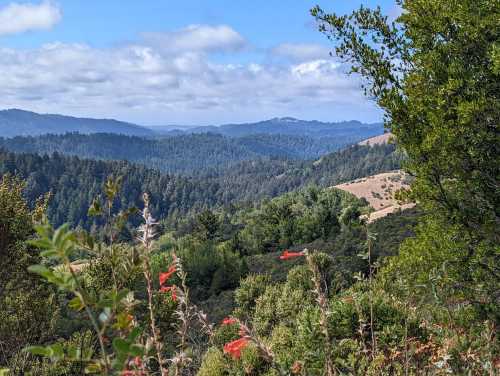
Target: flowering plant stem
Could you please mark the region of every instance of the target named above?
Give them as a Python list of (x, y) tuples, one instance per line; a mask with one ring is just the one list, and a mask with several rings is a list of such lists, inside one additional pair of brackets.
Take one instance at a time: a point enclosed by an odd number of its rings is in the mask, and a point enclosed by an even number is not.
[(154, 312), (153, 289), (152, 274), (149, 259), (152, 247), (152, 241), (154, 237), (154, 231), (153, 227), (155, 224), (154, 220), (151, 215), (149, 209), (149, 196), (145, 193), (143, 197), (144, 201), (143, 218), (145, 222), (140, 229), (142, 235), (139, 239), (143, 246), (146, 252), (143, 259), (143, 271), (147, 284), (148, 307), (150, 318), (150, 326), (152, 334), (153, 343), (155, 347), (157, 360), (161, 375), (168, 376), (168, 372), (163, 366), (165, 362), (162, 355), (162, 344), (160, 338), (159, 330), (156, 324)]
[(369, 275), (369, 291), (370, 319), (370, 326), (372, 354), (372, 359), (374, 359), (376, 351), (376, 340), (374, 328), (374, 322), (373, 299), (373, 277), (372, 254), (372, 244), (375, 234), (370, 233), (367, 225), (366, 229), (367, 243), (368, 253)]
[(306, 259), (309, 267), (313, 275), (312, 280), (314, 284), (314, 290), (320, 310), (320, 326), (324, 336), (326, 344), (325, 349), (325, 374), (328, 376), (334, 376), (335, 371), (331, 357), (331, 338), (328, 327), (328, 302), (326, 288), (322, 286), (324, 282), (317, 264), (313, 259), (312, 255), (306, 252)]
[(72, 277), (75, 283), (76, 288), (74, 293), (81, 301), (95, 331), (97, 336), (104, 365), (104, 375), (108, 375), (110, 367), (109, 364), (107, 352), (104, 343), (103, 334), (103, 330), (99, 328), (99, 326), (94, 314), (86, 301), (84, 291), (76, 274), (72, 268), (69, 258), (66, 257), (63, 259), (66, 266), (69, 270)]
[(153, 342), (155, 346), (157, 360), (161, 371), (161, 374), (166, 376), (167, 374), (166, 370), (163, 367), (164, 361), (162, 357), (162, 347), (161, 342), (159, 336), (159, 331), (157, 327), (155, 318), (154, 314), (153, 293), (152, 275), (150, 266), (149, 261), (146, 256), (144, 263), (144, 274), (147, 284), (148, 307), (150, 318), (150, 326), (153, 338)]

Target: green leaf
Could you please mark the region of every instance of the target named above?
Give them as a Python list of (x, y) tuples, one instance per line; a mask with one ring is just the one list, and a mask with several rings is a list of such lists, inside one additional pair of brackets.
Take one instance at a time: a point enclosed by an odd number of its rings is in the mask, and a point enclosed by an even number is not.
[(40, 253), (41, 256), (47, 258), (55, 258), (59, 255), (56, 249), (50, 248), (52, 249), (47, 249), (47, 250)]
[(88, 374), (100, 374), (102, 369), (101, 365), (98, 363), (92, 363), (85, 368), (85, 373)]
[(63, 347), (61, 343), (57, 343), (50, 345), (49, 348), (51, 352), (51, 358), (55, 360), (59, 360), (63, 358), (64, 358), (64, 351)]
[(103, 212), (101, 204), (98, 198), (94, 199), (91, 205), (88, 210), (88, 216), (99, 216), (103, 214)]
[(53, 245), (49, 238), (40, 238), (42, 239), (29, 240), (27, 243), (38, 249), (45, 249), (47, 250), (53, 248)]
[(83, 239), (84, 245), (91, 249), (94, 249), (95, 244), (94, 239), (88, 232), (83, 232)]
[(81, 298), (77, 296), (70, 300), (70, 301), (68, 304), (68, 306), (74, 310), (79, 311), (83, 310), (85, 307), (85, 305)]
[(126, 298), (130, 291), (127, 289), (122, 289), (116, 294), (115, 301), (117, 303), (121, 301)]
[(32, 265), (28, 267), (28, 271), (42, 276), (48, 279), (51, 277), (55, 276), (54, 275), (53, 271), (42, 265), (38, 264), (36, 265)]
[(130, 344), (128, 342), (121, 338), (115, 338), (113, 341), (113, 348), (118, 352), (124, 353), (128, 353), (130, 348)]
[(132, 329), (128, 336), (128, 340), (131, 342), (135, 341), (141, 333), (141, 328), (137, 327), (136, 327)]
[(24, 347), (23, 351), (28, 352), (34, 355), (38, 355), (47, 357), (51, 355), (51, 351), (48, 347), (40, 346), (30, 346), (25, 348)]
[(132, 344), (129, 348), (129, 354), (132, 356), (143, 356), (144, 354), (144, 347), (140, 345), (136, 344)]
[(68, 346), (67, 352), (69, 359), (73, 360), (74, 361), (81, 360), (81, 354), (82, 356), (81, 349), (81, 348), (74, 345), (69, 345), (71, 346)]
[(68, 231), (69, 229), (69, 225), (70, 224), (66, 223), (62, 225), (55, 231), (53, 238), (53, 243), (56, 245), (60, 245), (64, 237)]

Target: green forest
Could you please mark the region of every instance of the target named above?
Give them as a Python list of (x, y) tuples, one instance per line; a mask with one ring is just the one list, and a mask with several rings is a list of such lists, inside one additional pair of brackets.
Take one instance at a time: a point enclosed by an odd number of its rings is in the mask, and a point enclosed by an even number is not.
[(136, 163), (168, 173), (196, 175), (211, 174), (222, 171), (241, 162), (262, 158), (267, 159), (308, 160), (313, 159), (346, 146), (357, 140), (351, 137), (326, 137), (319, 139), (303, 136), (275, 135), (269, 134), (250, 135), (234, 138), (211, 133), (182, 135), (152, 139), (112, 134), (97, 134), (86, 135), (75, 133), (69, 133), (62, 135), (45, 135), (34, 137), (15, 137), (11, 139), (0, 139), (0, 146), (13, 152), (36, 153), (49, 155), (56, 153), (100, 160), (125, 160)]
[(175, 224), (185, 215), (206, 209), (234, 205), (251, 205), (260, 199), (273, 197), (302, 187), (311, 186), (329, 187), (343, 181), (351, 180), (380, 172), (399, 168), (404, 158), (392, 145), (354, 146), (324, 156), (319, 163), (308, 161), (300, 162), (283, 159), (258, 159), (241, 162), (230, 168), (202, 176), (190, 176), (168, 175), (156, 170), (122, 161), (102, 161), (66, 156), (56, 153), (50, 155), (18, 154), (0, 150), (0, 173), (18, 176), (25, 181), (24, 195), (30, 205), (34, 205), (38, 199), (48, 193), (51, 197), (48, 204), (47, 216), (55, 226), (65, 223), (89, 229), (94, 224), (103, 224), (100, 219), (88, 217), (87, 210), (95, 198), (102, 194), (102, 188), (108, 178), (122, 179), (121, 193), (114, 203), (116, 211), (141, 205), (141, 191), (151, 195), (151, 210), (154, 215)]
[[(319, 32), (332, 43), (333, 53), (362, 80), (364, 91), (384, 112), (385, 127), (393, 136), (393, 143), (368, 146), (282, 135), (256, 135), (232, 138), (210, 133), (150, 139), (106, 134), (69, 134), (1, 139), (0, 160), (0, 375), (242, 376), (433, 375), (498, 375), (500, 371), (500, 136), (500, 55), (499, 32), (500, 7), (497, 0), (400, 0), (402, 12), (394, 21), (380, 10), (363, 7), (345, 16), (315, 6), (310, 12)], [(401, 169), (408, 173), (410, 185), (395, 193), (400, 204), (415, 204), (373, 221), (369, 202), (333, 185)]]

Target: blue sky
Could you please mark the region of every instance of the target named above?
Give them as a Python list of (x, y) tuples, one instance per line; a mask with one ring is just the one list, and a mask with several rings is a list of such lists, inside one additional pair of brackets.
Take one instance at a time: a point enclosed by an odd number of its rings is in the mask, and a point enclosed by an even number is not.
[(278, 116), (293, 116), (301, 118), (337, 121), (349, 119), (376, 121), (381, 118), (380, 111), (362, 96), (356, 77), (344, 75), (345, 67), (328, 55), (331, 45), (316, 29), (308, 9), (319, 3), (324, 9), (341, 13), (348, 12), (362, 4), (373, 6), (380, 5), (387, 14), (395, 14), (397, 10), (393, 1), (361, 1), (256, 0), (252, 1), (192, 0), (177, 1), (161, 0), (106, 0), (12, 1), (0, 0), (0, 108), (18, 107), (41, 112), (54, 112), (80, 116), (116, 118), (146, 124), (210, 124), (251, 121)]

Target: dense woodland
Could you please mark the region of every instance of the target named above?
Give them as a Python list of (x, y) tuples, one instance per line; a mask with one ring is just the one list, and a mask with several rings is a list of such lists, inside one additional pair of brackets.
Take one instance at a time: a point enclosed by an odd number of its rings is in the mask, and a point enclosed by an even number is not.
[[(0, 152), (0, 375), (162, 375), (237, 376), (326, 375), (497, 375), (500, 370), (500, 234), (500, 140), (498, 130), (500, 57), (497, 1), (401, 0), (402, 13), (393, 23), (377, 9), (362, 8), (349, 15), (329, 14), (317, 6), (311, 12), (321, 31), (335, 44), (335, 54), (365, 79), (365, 91), (385, 112), (386, 127), (393, 133), (398, 145), (350, 146), (313, 162), (274, 158), (241, 161), (228, 169), (215, 169), (200, 176), (176, 176), (125, 161), (99, 161), (58, 154), (46, 155)], [(410, 188), (397, 192), (400, 201), (416, 203), (416, 207), (368, 223), (371, 210), (366, 201), (329, 186), (335, 183), (401, 167), (413, 176)]]
[(314, 138), (303, 136), (294, 136), (275, 134), (259, 134), (232, 138), (216, 134), (193, 134), (151, 139), (113, 134), (96, 134), (86, 135), (74, 133), (61, 135), (46, 135), (35, 137), (15, 137), (11, 139), (0, 139), (0, 147), (16, 152), (47, 154), (57, 153), (85, 158), (108, 160), (126, 160), (168, 173), (202, 175), (209, 173), (220, 172), (241, 162), (265, 158), (270, 159), (305, 160), (314, 159), (360, 140), (362, 136), (355, 137), (349, 136)]
[(56, 153), (51, 155), (21, 154), (0, 151), (0, 173), (16, 175), (26, 180), (25, 197), (32, 206), (39, 197), (47, 193), (49, 186), (51, 195), (47, 214), (52, 223), (59, 225), (66, 222), (76, 226), (82, 226), (88, 229), (95, 221), (87, 217), (87, 210), (94, 198), (100, 195), (106, 179), (111, 176), (122, 179), (122, 188), (120, 198), (115, 204), (118, 211), (131, 206), (141, 206), (141, 192), (148, 192), (151, 196), (151, 210), (156, 217), (166, 219), (172, 224), (179, 220), (179, 216), (209, 208), (228, 205), (248, 204), (266, 197), (270, 198), (309, 185), (316, 185), (326, 187), (342, 182), (384, 171), (388, 171), (399, 167), (402, 159), (392, 145), (370, 146), (356, 146), (325, 156), (319, 163), (309, 162), (296, 162), (282, 159), (256, 160), (240, 163), (227, 170), (204, 177), (186, 177), (164, 174), (158, 171), (125, 162), (101, 161), (64, 156)]

